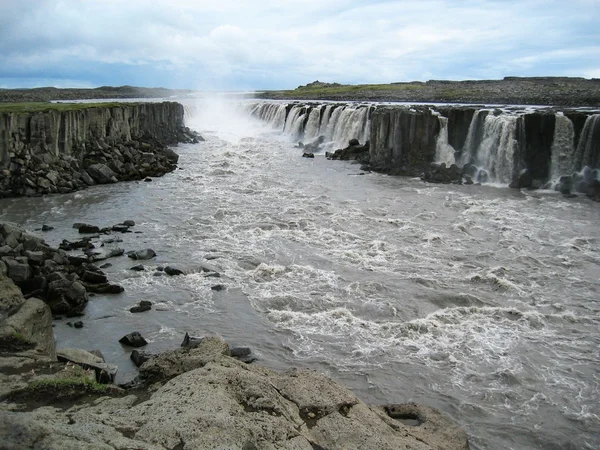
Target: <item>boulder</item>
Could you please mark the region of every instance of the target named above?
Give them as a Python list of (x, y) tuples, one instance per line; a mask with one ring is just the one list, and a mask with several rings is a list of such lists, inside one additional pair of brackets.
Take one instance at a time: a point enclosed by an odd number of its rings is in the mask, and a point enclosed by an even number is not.
[(86, 283), (85, 285), (86, 289), (90, 292), (101, 294), (118, 294), (124, 292), (125, 289), (121, 286), (117, 284), (108, 283), (94, 284), (90, 284)]
[(132, 332), (122, 337), (119, 341), (122, 344), (137, 348), (147, 345), (147, 342), (139, 332)]
[(166, 266), (164, 269), (164, 271), (167, 275), (172, 276), (184, 275), (184, 272), (181, 270), (170, 266)]
[(137, 350), (133, 350), (130, 355), (131, 360), (138, 368), (151, 358), (155, 356), (147, 352)]
[(128, 310), (132, 313), (139, 313), (148, 311), (152, 309), (152, 302), (143, 300), (139, 302), (139, 304), (133, 307)]
[(4, 261), (7, 267), (8, 272), (8, 276), (16, 283), (24, 282), (32, 277), (33, 272), (29, 264), (20, 262), (18, 260), (6, 257)]
[(128, 257), (129, 257), (135, 260), (146, 260), (154, 258), (156, 256), (156, 252), (154, 250), (150, 249), (146, 249), (142, 250), (134, 251), (127, 253)]
[(314, 153), (310, 153), (304, 152), (306, 153), (303, 153), (302, 157), (307, 158), (313, 158), (315, 157)]
[(4, 310), (0, 316), (0, 351), (26, 352), (33, 357), (42, 357), (52, 359), (56, 359), (54, 337), (52, 327), (52, 315), (48, 306), (41, 300), (33, 298), (27, 300), (15, 298), (16, 293), (6, 279), (0, 279), (0, 283), (12, 298), (10, 300), (2, 299), (2, 304), (5, 308), (8, 304), (14, 305), (8, 310)]
[(90, 352), (81, 349), (66, 348), (55, 351), (59, 361), (72, 363), (80, 366), (85, 369), (93, 369), (95, 373), (95, 378), (97, 382), (106, 384), (114, 382), (118, 369), (117, 365), (107, 364), (104, 359)]
[(80, 226), (76, 227), (81, 234), (87, 234), (98, 233), (100, 232), (100, 228), (98, 226), (87, 224), (74, 224)]
[(97, 163), (99, 164), (93, 164), (88, 167), (87, 170), (88, 175), (95, 181), (100, 184), (106, 184), (115, 182), (116, 178), (116, 174), (109, 167), (104, 164)]
[(211, 336), (203, 338), (193, 347), (187, 347), (176, 350), (164, 352), (149, 360), (140, 367), (140, 377), (147, 382), (153, 382), (163, 380), (167, 380), (181, 374), (197, 368), (202, 367), (211, 361), (218, 360), (222, 357), (229, 355), (229, 345), (219, 336)]
[(108, 281), (107, 277), (104, 273), (88, 270), (86, 270), (81, 277), (83, 281), (90, 283), (98, 284), (103, 283), (107, 283)]

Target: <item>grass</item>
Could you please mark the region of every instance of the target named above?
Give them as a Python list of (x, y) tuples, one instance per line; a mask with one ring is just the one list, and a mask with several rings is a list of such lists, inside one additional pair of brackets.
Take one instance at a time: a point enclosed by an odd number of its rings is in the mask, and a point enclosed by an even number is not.
[(108, 390), (107, 385), (98, 383), (86, 377), (78, 377), (76, 378), (51, 378), (36, 380), (30, 383), (25, 390), (30, 394), (41, 393), (48, 393), (59, 394), (71, 393), (74, 391), (79, 392), (104, 394)]
[(108, 102), (86, 103), (70, 103), (30, 102), (21, 102), (19, 103), (0, 103), (0, 113), (30, 113), (54, 111), (67, 111), (82, 110), (92, 108), (110, 108), (125, 105), (136, 105), (139, 103), (125, 102)]

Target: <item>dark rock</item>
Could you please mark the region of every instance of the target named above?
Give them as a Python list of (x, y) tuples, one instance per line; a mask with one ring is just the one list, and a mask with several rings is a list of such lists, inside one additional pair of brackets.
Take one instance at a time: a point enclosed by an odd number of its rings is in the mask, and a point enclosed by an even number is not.
[(41, 231), (45, 232), (50, 231), (54, 229), (54, 227), (46, 225), (45, 223), (44, 225), (42, 225)]
[(556, 188), (561, 194), (566, 195), (570, 195), (573, 188), (573, 178), (570, 176), (561, 176), (559, 180), (559, 182)]
[(86, 284), (86, 287), (89, 292), (100, 294), (118, 294), (124, 292), (124, 288), (120, 285), (108, 283), (101, 284)]
[(140, 303), (129, 310), (132, 313), (138, 313), (145, 312), (151, 310), (152, 303), (149, 301), (140, 301)]
[(151, 249), (147, 249), (143, 250), (128, 252), (127, 256), (135, 260), (146, 260), (154, 258), (156, 255), (155, 251)]
[(131, 227), (135, 226), (135, 222), (132, 220), (127, 220), (123, 221), (122, 225), (129, 227)]
[(166, 266), (164, 269), (164, 271), (167, 275), (172, 276), (184, 275), (184, 272), (181, 270), (170, 266)]
[(88, 270), (86, 270), (83, 274), (82, 279), (87, 282), (90, 283), (98, 284), (103, 283), (107, 283), (108, 281), (107, 277), (105, 274)]
[(354, 146), (360, 146), (360, 143), (358, 139), (354, 138), (355, 139), (350, 139), (348, 145), (349, 147)]
[(147, 345), (147, 342), (139, 332), (133, 332), (126, 335), (119, 340), (119, 342), (125, 345), (138, 348)]
[(78, 329), (83, 328), (84, 325), (82, 321), (78, 321), (73, 324), (74, 328)]
[(148, 177), (143, 180), (145, 182), (150, 182), (154, 181), (150, 178)]
[(112, 265), (111, 263), (106, 263), (102, 265), (101, 264), (100, 269), (105, 269), (113, 266)]
[(180, 346), (186, 348), (194, 348), (198, 346), (202, 342), (203, 338), (191, 337), (187, 331), (182, 342)]
[(251, 354), (251, 349), (248, 347), (232, 347), (234, 348), (230, 348), (230, 356), (237, 358), (240, 357), (247, 356)]
[(511, 188), (521, 189), (524, 188), (531, 188), (533, 184), (533, 178), (530, 171), (524, 168), (520, 173), (518, 178), (512, 182), (509, 186)]
[(93, 180), (100, 184), (112, 183), (116, 181), (116, 173), (104, 164), (93, 164), (87, 168), (87, 172)]
[(211, 290), (219, 292), (225, 290), (226, 288), (227, 287), (221, 284), (217, 284), (219, 285), (213, 285), (211, 288)]
[(75, 266), (80, 266), (89, 262), (89, 258), (86, 256), (77, 256), (69, 255), (68, 258), (69, 264)]
[(117, 224), (118, 225), (114, 225), (111, 227), (112, 231), (124, 233), (129, 232), (129, 227), (125, 225)]
[(79, 224), (82, 225), (78, 227), (79, 233), (83, 234), (98, 233), (100, 232), (100, 228), (97, 226), (86, 224)]
[(147, 361), (155, 355), (153, 355), (147, 352), (135, 350), (134, 349), (130, 355), (130, 358), (136, 366), (137, 367), (139, 367)]
[(303, 153), (302, 157), (309, 158), (313, 158), (315, 157), (313, 153)]
[(144, 266), (140, 264), (141, 265), (137, 265), (130, 268), (130, 270), (137, 271), (143, 271), (145, 270)]

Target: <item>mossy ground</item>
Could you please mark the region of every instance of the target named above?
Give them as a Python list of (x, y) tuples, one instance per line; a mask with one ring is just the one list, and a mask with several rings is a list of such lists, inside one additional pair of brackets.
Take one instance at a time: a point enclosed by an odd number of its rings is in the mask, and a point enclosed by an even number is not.
[(0, 103), (0, 113), (31, 113), (53, 111), (68, 111), (79, 110), (102, 107), (103, 108), (108, 108), (126, 105), (135, 105), (138, 103), (122, 102), (108, 102), (86, 103), (70, 103), (30, 102), (22, 102), (18, 103)]

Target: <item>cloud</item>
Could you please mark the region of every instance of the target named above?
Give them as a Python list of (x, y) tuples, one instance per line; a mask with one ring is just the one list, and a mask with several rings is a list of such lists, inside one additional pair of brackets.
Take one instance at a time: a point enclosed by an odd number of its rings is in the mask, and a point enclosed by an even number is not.
[(529, 0), (469, 0), (458, 2), (443, 0), (408, 1), (404, 0), (310, 0), (264, 1), (146, 0), (37, 0), (0, 0), (0, 84), (21, 85), (36, 83), (41, 79), (69, 80), (79, 84), (137, 84), (212, 89), (289, 88), (314, 80), (367, 83), (416, 80), (498, 78), (509, 75), (558, 75), (585, 76), (600, 71), (597, 0), (577, 0), (568, 2)]

